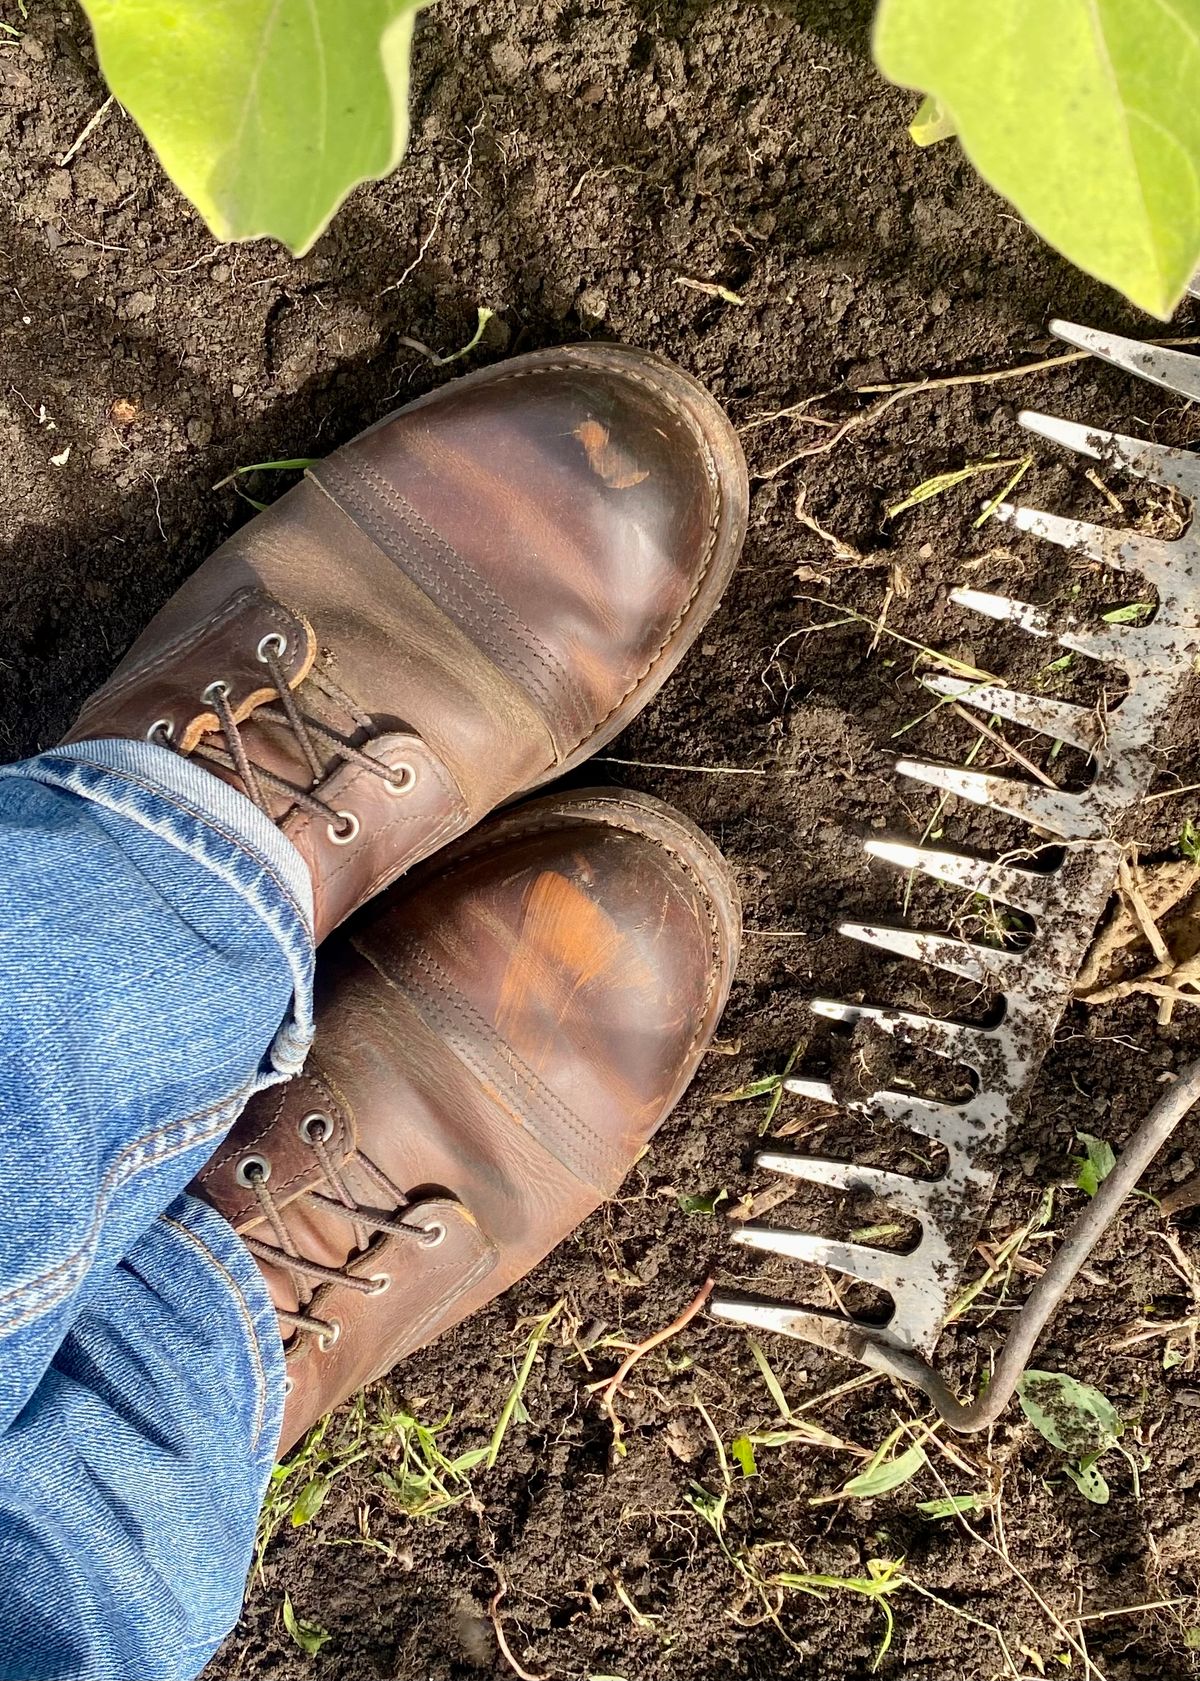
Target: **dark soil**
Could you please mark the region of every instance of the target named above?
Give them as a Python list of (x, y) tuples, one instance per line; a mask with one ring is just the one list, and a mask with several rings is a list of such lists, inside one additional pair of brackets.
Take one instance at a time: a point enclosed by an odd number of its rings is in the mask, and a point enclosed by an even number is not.
[[(717, 1052), (617, 1201), (491, 1311), (395, 1373), (395, 1391), (458, 1452), (488, 1439), (532, 1320), (565, 1293), (571, 1323), (642, 1338), (679, 1314), (716, 1258), (726, 1278), (789, 1278), (725, 1247), (725, 1214), (685, 1214), (677, 1196), (746, 1189), (762, 1105), (718, 1105), (717, 1096), (781, 1064), (799, 1040), (817, 1072), (829, 1050), (805, 1008), (812, 992), (944, 1006), (935, 976), (902, 972), (835, 936), (837, 919), (897, 911), (902, 883), (861, 856), (863, 832), (922, 832), (935, 800), (889, 774), (896, 732), (926, 709), (909, 646), (846, 621), (845, 605), (990, 669), (1029, 676), (1052, 656), (948, 604), (959, 581), (1071, 606), (1126, 602), (1132, 586), (972, 519), (997, 478), (975, 481), (889, 521), (884, 510), (933, 473), (1026, 448), (1013, 411), (1026, 404), (1182, 443), (1199, 424), (1168, 395), (1091, 364), (909, 397), (826, 453), (779, 465), (827, 432), (771, 413), (824, 392), (817, 414), (852, 414), (863, 384), (1013, 366), (1048, 353), (1051, 314), (1148, 335), (1154, 327), (1059, 261), (975, 178), (952, 143), (921, 154), (905, 136), (913, 100), (880, 84), (867, 61), (867, 0), (737, 5), (727, 0), (494, 0), (433, 8), (418, 27), (411, 155), (391, 181), (358, 193), (303, 262), (267, 245), (218, 249), (117, 109), (64, 169), (57, 162), (105, 97), (79, 15), (54, 0), (31, 0), (19, 38), (0, 49), (4, 378), (0, 490), (8, 543), (0, 578), (0, 744), (13, 757), (52, 743), (159, 603), (250, 510), (217, 482), (240, 464), (321, 452), (444, 377), (408, 340), (448, 353), (470, 339), (479, 305), (497, 312), (470, 364), (583, 336), (616, 337), (665, 351), (711, 385), (741, 426), (755, 479), (749, 542), (723, 611), (660, 701), (592, 773), (661, 794), (707, 828), (731, 856), (747, 903), (746, 953)], [(474, 1474), (475, 1498), (436, 1519), (408, 1519), (365, 1464), (336, 1487), (314, 1522), (277, 1539), (213, 1677), (431, 1681), (509, 1673), (487, 1613), (494, 1592), (515, 1658), (534, 1676), (668, 1681), (868, 1675), (884, 1624), (878, 1606), (849, 1590), (757, 1600), (732, 1560), (861, 1580), (871, 1559), (890, 1560), (973, 1622), (907, 1588), (892, 1597), (898, 1629), (878, 1674), (953, 1678), (1085, 1674), (1034, 1595), (1061, 1617), (1180, 1600), (1075, 1626), (1108, 1681), (1192, 1674), (1200, 1563), (1200, 1386), (1188, 1358), (1164, 1371), (1162, 1339), (1118, 1351), (1121, 1328), (1147, 1312), (1183, 1319), (1197, 1305), (1168, 1264), (1162, 1215), (1145, 1199), (1129, 1206), (1049, 1332), (1037, 1362), (1096, 1383), (1121, 1409), (1141, 1486), (1118, 1453), (1106, 1457), (1111, 1504), (1087, 1504), (1015, 1408), (989, 1440), (967, 1439), (891, 1497), (814, 1506), (862, 1465), (845, 1451), (762, 1447), (754, 1479), (734, 1468), (724, 1551), (687, 1496), (722, 1484), (700, 1401), (723, 1439), (778, 1420), (743, 1336), (703, 1320), (639, 1366), (619, 1404), (628, 1452), (618, 1459), (575, 1349), (554, 1347), (538, 1365), (495, 1471)], [(1082, 1202), (1069, 1163), (1078, 1126), (1118, 1144), (1196, 1045), (1193, 1016), (1157, 1028), (1151, 1002), (1069, 1013), (985, 1224), (994, 1241), (1014, 1231), (1057, 1183), (1056, 1226)], [(805, 1414), (838, 1437), (875, 1448), (912, 1400), (878, 1382)], [(1032, 503), (1112, 522), (1116, 514), (1077, 465), (1040, 445), (1021, 492)], [(846, 1382), (856, 1369), (803, 1344), (772, 1342), (769, 1356), (793, 1406)], [(943, 1340), (943, 1359), (969, 1390), (1009, 1319), (976, 1310)], [(945, 1485), (1001, 1493), (972, 1534), (916, 1511)], [(911, 749), (963, 757), (976, 737), (945, 712), (902, 738)], [(1186, 1124), (1145, 1183), (1161, 1193), (1200, 1156), (1197, 1123)], [(948, 842), (1004, 842), (1020, 833), (952, 806), (941, 824)], [(332, 1638), (309, 1659), (282, 1629), (283, 1592)], [(1200, 739), (1184, 727), (1163, 760), (1186, 784), (1200, 780)], [(1147, 843), (1169, 853), (1190, 804), (1162, 801)], [(796, 517), (802, 510), (873, 563), (850, 565)], [(774, 1125), (811, 1124), (813, 1113), (792, 1099)], [(718, 283), (743, 297), (740, 306), (681, 283)], [(870, 1143), (843, 1122), (823, 1142)]]

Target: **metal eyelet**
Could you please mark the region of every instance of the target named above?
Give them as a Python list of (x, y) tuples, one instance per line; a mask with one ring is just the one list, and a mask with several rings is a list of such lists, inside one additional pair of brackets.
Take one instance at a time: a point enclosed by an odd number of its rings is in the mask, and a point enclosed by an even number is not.
[(284, 1396), (286, 1397), (291, 1395), (295, 1388), (295, 1379), (289, 1374), (285, 1374), (284, 1383)]
[(269, 1159), (257, 1154), (248, 1154), (241, 1159), (235, 1172), (235, 1179), (238, 1184), (248, 1188), (252, 1187), (256, 1180), (264, 1182), (270, 1179), (271, 1165)]
[(441, 1220), (431, 1222), (428, 1226), (424, 1227), (420, 1241), (422, 1246), (431, 1249), (440, 1245), (445, 1239), (447, 1235), (447, 1227)]
[(406, 762), (400, 762), (389, 767), (389, 774), (384, 783), (385, 792), (392, 796), (399, 796), (408, 793), (416, 783), (416, 773), (414, 768)]
[(205, 702), (212, 703), (218, 698), (226, 698), (229, 693), (229, 684), (224, 680), (214, 680), (204, 690), (201, 697)]
[(161, 736), (163, 740), (169, 742), (173, 739), (175, 731), (173, 722), (167, 718), (159, 718), (146, 730), (146, 739), (152, 742)]
[(372, 1275), (370, 1280), (376, 1287), (368, 1293), (373, 1296), (383, 1294), (391, 1287), (392, 1279), (391, 1275), (387, 1273), (382, 1273), (377, 1275)]
[(326, 1141), (331, 1135), (333, 1129), (329, 1117), (319, 1112), (313, 1112), (304, 1116), (298, 1123), (298, 1132), (304, 1142), (312, 1144)]
[(326, 1330), (318, 1334), (317, 1341), (319, 1349), (323, 1352), (329, 1351), (340, 1339), (342, 1328), (341, 1323), (337, 1321), (330, 1321)]
[(288, 644), (287, 638), (280, 633), (274, 632), (263, 636), (257, 645), (256, 656), (260, 662), (267, 663), (268, 658), (272, 656), (278, 659), (283, 657), (287, 650)]
[(361, 823), (359, 819), (354, 813), (340, 809), (334, 815), (343, 820), (346, 826), (343, 830), (336, 829), (332, 823), (327, 824), (327, 833), (332, 844), (339, 845), (349, 845), (357, 838), (361, 831)]

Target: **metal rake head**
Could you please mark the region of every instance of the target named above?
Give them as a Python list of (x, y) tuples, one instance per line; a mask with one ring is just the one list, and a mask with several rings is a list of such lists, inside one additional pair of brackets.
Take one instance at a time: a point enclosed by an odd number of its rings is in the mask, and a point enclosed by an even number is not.
[[(927, 680), (942, 696), (1084, 751), (1091, 763), (1091, 783), (1079, 793), (946, 764), (900, 759), (900, 775), (1016, 818), (1065, 847), (1061, 864), (1045, 871), (893, 840), (868, 840), (867, 853), (883, 862), (998, 901), (1033, 921), (1025, 949), (1002, 950), (906, 926), (846, 923), (842, 935), (995, 989), (1003, 1005), (997, 1025), (979, 1028), (891, 1008), (816, 999), (816, 1014), (843, 1023), (872, 1022), (899, 1042), (969, 1070), (976, 1089), (963, 1104), (936, 1102), (888, 1088), (843, 1108), (899, 1124), (941, 1144), (947, 1157), (943, 1174), (933, 1181), (846, 1162), (765, 1149), (755, 1157), (760, 1168), (846, 1193), (872, 1193), (918, 1224), (920, 1237), (906, 1254), (753, 1222), (735, 1229), (734, 1242), (840, 1272), (887, 1293), (895, 1308), (885, 1326), (728, 1290), (714, 1294), (710, 1311), (718, 1318), (819, 1343), (873, 1366), (901, 1372), (932, 1392), (946, 1388), (927, 1366), (988, 1204), (1012, 1122), (1029, 1095), (1113, 886), (1122, 851), (1118, 838), (1157, 770), (1155, 743), (1200, 651), (1200, 521), (1178, 540), (1166, 541), (1005, 504), (998, 514), (1018, 529), (1147, 580), (1159, 596), (1157, 611), (1145, 624), (1054, 623), (1042, 609), (999, 595), (962, 588), (951, 595), (958, 604), (1116, 668), (1129, 680), (1126, 697), (1109, 712), (948, 676)], [(1018, 418), (1028, 431), (1200, 501), (1200, 456), (1027, 411)], [(1056, 320), (1051, 329), (1061, 339), (1186, 398), (1200, 399), (1200, 358)], [(783, 1081), (785, 1091), (825, 1103), (838, 1101), (830, 1083), (794, 1076)]]

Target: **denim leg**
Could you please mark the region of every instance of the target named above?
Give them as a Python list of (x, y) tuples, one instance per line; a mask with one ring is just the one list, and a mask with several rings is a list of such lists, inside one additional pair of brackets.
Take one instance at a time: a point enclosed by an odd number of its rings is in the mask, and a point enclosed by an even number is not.
[(311, 886), (300, 856), (252, 803), (211, 774), (148, 742), (85, 742), (0, 771), (0, 1430), (24, 1407), (91, 1292), (181, 1191), (255, 1091), (297, 1071), (311, 1036)]
[(236, 1619), (282, 1417), (285, 1366), (273, 1306), (257, 1266), (221, 1215), (183, 1190), (254, 1091), (296, 1072), (311, 1040), (311, 887), (300, 857), (250, 801), (209, 774), (148, 743), (98, 742), (56, 751), (0, 771), (0, 1626), (0, 1681), (191, 1681)]
[(283, 1353), (274, 1311), (261, 1274), (229, 1226), (210, 1206), (185, 1195), (151, 1223), (122, 1262), (94, 1286), (33, 1396), (0, 1440), (0, 1681), (192, 1681), (238, 1618), (259, 1512), (283, 1418)]

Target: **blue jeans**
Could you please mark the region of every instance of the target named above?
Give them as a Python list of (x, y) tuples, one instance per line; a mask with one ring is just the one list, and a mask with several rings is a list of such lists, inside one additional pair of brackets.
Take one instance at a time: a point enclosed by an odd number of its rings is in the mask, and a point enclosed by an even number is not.
[(311, 1042), (312, 909), (310, 881), (299, 855), (253, 803), (209, 773), (150, 743), (109, 741), (62, 748), (0, 771), (0, 1681), (183, 1681), (197, 1675), (236, 1620), (282, 1419), (285, 1362), (272, 1304), (258, 1269), (225, 1220), (184, 1190), (254, 1091), (294, 1074)]

